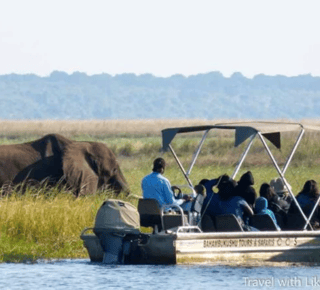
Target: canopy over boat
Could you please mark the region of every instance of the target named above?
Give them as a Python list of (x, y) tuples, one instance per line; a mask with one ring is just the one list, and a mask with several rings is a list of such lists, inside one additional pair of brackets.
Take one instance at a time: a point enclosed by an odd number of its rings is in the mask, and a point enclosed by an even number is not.
[(203, 131), (208, 131), (212, 129), (235, 130), (235, 148), (253, 135), (260, 133), (279, 149), (281, 148), (280, 135), (283, 132), (300, 131), (305, 129), (310, 130), (315, 130), (320, 131), (320, 126), (307, 125), (303, 125), (299, 123), (273, 122), (237, 122), (235, 123), (221, 123), (213, 125), (196, 126), (184, 127), (170, 128), (162, 130), (162, 134), (163, 148), (164, 151), (168, 150), (169, 146), (171, 142), (177, 134), (182, 133), (187, 133)]
[[(320, 202), (320, 197), (308, 219), (307, 217), (306, 217), (291, 190), (291, 188), (285, 178), (285, 173), (300, 142), (304, 134), (305, 130), (311, 130), (320, 131), (320, 126), (312, 125), (304, 125), (300, 123), (280, 122), (238, 122), (234, 123), (221, 123), (213, 125), (194, 126), (184, 127), (170, 128), (162, 130), (162, 147), (163, 151), (167, 151), (169, 149), (172, 153), (189, 185), (193, 186), (189, 176), (209, 131), (213, 129), (222, 130), (235, 130), (235, 148), (250, 138), (250, 140), (233, 173), (232, 178), (235, 178), (244, 160), (250, 149), (254, 139), (257, 135), (261, 141), (271, 160), (279, 175), (291, 196), (294, 202), (297, 206), (306, 223), (304, 228), (305, 230), (316, 208)], [(205, 131), (196, 151), (193, 156), (193, 159), (188, 170), (186, 171), (179, 160), (172, 147), (171, 143), (177, 134), (184, 133), (200, 132)], [(281, 170), (277, 163), (264, 138), (268, 139), (271, 143), (279, 149), (281, 148), (281, 133), (286, 132), (294, 132), (294, 131), (298, 132), (298, 136), (294, 145), (289, 155), (283, 168)]]

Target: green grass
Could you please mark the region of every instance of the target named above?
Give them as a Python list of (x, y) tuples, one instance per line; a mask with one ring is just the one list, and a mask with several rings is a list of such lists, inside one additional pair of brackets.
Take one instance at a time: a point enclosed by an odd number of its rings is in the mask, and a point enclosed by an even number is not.
[[(13, 194), (9, 197), (2, 197), (0, 201), (0, 262), (33, 262), (39, 259), (79, 258), (88, 257), (79, 235), (84, 228), (93, 226), (96, 213), (104, 200), (113, 197), (110, 192), (75, 199), (70, 193), (55, 188), (46, 190), (29, 188), (26, 194), (22, 196), (17, 193)], [(96, 141), (105, 142), (117, 155), (124, 175), (130, 187), (132, 194), (141, 196), (141, 179), (147, 174), (151, 172), (153, 160), (161, 155), (161, 137), (148, 137), (138, 138), (134, 136), (106, 138), (97, 138), (93, 136), (84, 135), (74, 137), (75, 140)], [(224, 173), (231, 175), (245, 145), (233, 149), (233, 139), (228, 136), (216, 139), (212, 135), (202, 150), (197, 163), (189, 176), (195, 186), (203, 178), (215, 178)], [(308, 134), (305, 138), (286, 173), (286, 177), (296, 195), (301, 190), (305, 181), (309, 179), (320, 180), (320, 136), (315, 134)], [(237, 181), (245, 171), (251, 170), (255, 179), (255, 188), (258, 193), (260, 185), (278, 176), (276, 171), (270, 163), (270, 159), (261, 146), (256, 142), (236, 178)], [(183, 164), (187, 169), (191, 161), (192, 154), (199, 140), (199, 136), (193, 136), (189, 138), (182, 137), (173, 143), (173, 147), (176, 151)], [(167, 162), (167, 168), (165, 175), (170, 181), (172, 185), (182, 185), (186, 183), (175, 161), (169, 152), (163, 155)], [(288, 139), (281, 151), (272, 149), (281, 169), (286, 160), (286, 156), (290, 151), (294, 143), (292, 136), (288, 134)], [(35, 140), (32, 136), (13, 139), (0, 138), (0, 144), (12, 144)], [(137, 206), (137, 199), (133, 198), (129, 200), (133, 205)], [(118, 198), (126, 200), (122, 195)]]
[(84, 227), (93, 226), (96, 213), (103, 201), (113, 196), (109, 193), (104, 193), (99, 195), (76, 198), (71, 194), (67, 192), (63, 192), (57, 193), (57, 189), (47, 189), (47, 194), (40, 194), (37, 190), (30, 188), (25, 195), (13, 194), (9, 197), (2, 198), (0, 205), (0, 219), (1, 223), (0, 242), (0, 262), (16, 262), (27, 261), (31, 262), (39, 259), (62, 258), (78, 258), (87, 256), (79, 236)]

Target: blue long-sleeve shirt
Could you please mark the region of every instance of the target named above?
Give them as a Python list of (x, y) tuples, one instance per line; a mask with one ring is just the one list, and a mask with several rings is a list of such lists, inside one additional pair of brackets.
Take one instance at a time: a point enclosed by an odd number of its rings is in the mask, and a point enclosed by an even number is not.
[(152, 173), (146, 176), (142, 179), (141, 185), (143, 194), (143, 198), (149, 198), (158, 200), (160, 206), (172, 204), (179, 205), (180, 205), (185, 201), (182, 199), (176, 199), (174, 198), (174, 194), (171, 188), (171, 185), (168, 179), (166, 178), (161, 174), (157, 172), (152, 172)]

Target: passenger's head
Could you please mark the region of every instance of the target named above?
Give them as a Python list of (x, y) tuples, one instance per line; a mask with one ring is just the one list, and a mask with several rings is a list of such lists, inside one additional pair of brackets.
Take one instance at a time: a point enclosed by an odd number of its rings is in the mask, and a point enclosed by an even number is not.
[(254, 185), (254, 178), (251, 172), (252, 171), (248, 171), (242, 175), (238, 183), (239, 185), (244, 186), (249, 186)]
[[(288, 196), (288, 190), (283, 181), (280, 177), (276, 179), (272, 179), (270, 182), (270, 185), (273, 189), (276, 194), (280, 196)], [(291, 190), (291, 186), (288, 184), (290, 190)]]
[(218, 180), (217, 188), (220, 190), (221, 186), (223, 186), (224, 183), (230, 180), (233, 180), (226, 174), (222, 175), (218, 178)]
[(272, 199), (275, 194), (275, 193), (271, 186), (267, 183), (263, 183), (260, 188), (259, 195), (260, 193), (260, 197), (264, 197), (265, 198), (269, 201)]
[(311, 197), (317, 197), (319, 195), (319, 191), (318, 186), (316, 181), (312, 180), (308, 180), (304, 185), (302, 192), (307, 194)]
[(197, 194), (200, 194), (204, 196), (204, 199), (207, 195), (205, 189), (205, 187), (201, 184), (199, 184), (195, 186), (194, 189)]
[(154, 172), (163, 173), (165, 169), (166, 164), (164, 159), (160, 157), (156, 159), (155, 159), (153, 163), (153, 167), (152, 171)]
[(232, 197), (234, 196), (235, 190), (237, 183), (232, 179), (230, 179), (221, 183), (220, 184), (219, 191), (218, 193), (221, 200), (227, 200)]
[(199, 184), (204, 185), (210, 180), (208, 179), (202, 179), (199, 183)]
[(256, 213), (258, 213), (268, 208), (268, 203), (267, 199), (263, 197), (260, 197), (256, 199), (255, 204), (255, 209)]

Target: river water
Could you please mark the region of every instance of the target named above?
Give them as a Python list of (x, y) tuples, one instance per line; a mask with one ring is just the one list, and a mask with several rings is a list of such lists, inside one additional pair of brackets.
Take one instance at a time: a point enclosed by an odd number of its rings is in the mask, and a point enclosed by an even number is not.
[(303, 267), (299, 266), (285, 267), (249, 267), (213, 265), (174, 265), (170, 266), (142, 265), (135, 266), (129, 265), (114, 266), (92, 263), (88, 260), (61, 260), (50, 262), (40, 262), (33, 264), (16, 264), (10, 263), (0, 264), (0, 289), (115, 289), (155, 289), (159, 290), (166, 289), (228, 289), (232, 290), (245, 289), (320, 289), (320, 267)]

